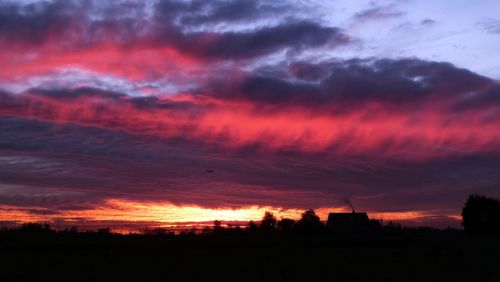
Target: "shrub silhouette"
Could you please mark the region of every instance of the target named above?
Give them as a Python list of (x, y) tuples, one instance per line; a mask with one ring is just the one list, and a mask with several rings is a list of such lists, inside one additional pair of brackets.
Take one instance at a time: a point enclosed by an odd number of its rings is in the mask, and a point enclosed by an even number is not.
[(475, 195), (470, 195), (464, 206), (462, 212), (463, 224), (466, 234), (472, 236), (491, 236), (493, 235), (500, 236), (500, 201), (496, 199), (487, 197), (483, 195), (473, 194)]

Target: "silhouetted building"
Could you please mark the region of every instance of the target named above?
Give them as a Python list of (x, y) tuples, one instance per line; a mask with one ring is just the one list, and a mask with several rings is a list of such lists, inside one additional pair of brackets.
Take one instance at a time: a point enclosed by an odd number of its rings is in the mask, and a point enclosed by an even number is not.
[(367, 213), (361, 212), (356, 212), (354, 211), (350, 213), (329, 213), (327, 224), (328, 229), (332, 232), (336, 234), (351, 235), (361, 235), (372, 234), (380, 230), (381, 226), (380, 222), (377, 220), (369, 219)]

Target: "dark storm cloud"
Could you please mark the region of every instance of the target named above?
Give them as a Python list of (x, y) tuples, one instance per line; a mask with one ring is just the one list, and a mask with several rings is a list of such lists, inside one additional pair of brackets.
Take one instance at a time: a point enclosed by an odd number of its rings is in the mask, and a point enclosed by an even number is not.
[[(108, 42), (112, 40), (124, 43), (129, 43), (140, 38), (139, 32), (146, 27), (146, 21), (139, 19), (145, 12), (145, 4), (122, 1), (114, 1), (112, 5), (95, 1), (78, 1), (54, 0), (35, 2), (26, 4), (7, 1), (0, 1), (0, 44), (14, 44), (19, 43), (35, 47), (40, 44), (54, 42), (59, 44), (58, 48), (72, 48), (79, 49), (89, 45), (104, 41)], [(63, 42), (56, 41), (63, 40)]]
[(75, 100), (82, 97), (91, 98), (99, 98), (113, 100), (117, 100), (128, 97), (126, 94), (118, 92), (88, 87), (82, 87), (73, 89), (55, 88), (49, 88), (45, 89), (37, 88), (28, 89), (27, 93), (32, 94), (38, 96), (45, 97), (58, 100)]
[(97, 88), (87, 87), (80, 87), (71, 89), (65, 88), (35, 88), (29, 89), (20, 95), (9, 95), (8, 93), (0, 94), (0, 101), (4, 100), (7, 101), (11, 100), (23, 101), (27, 103), (31, 102), (30, 99), (35, 97), (47, 98), (51, 100), (70, 102), (80, 100), (98, 99), (116, 103), (123, 102), (127, 102), (138, 108), (146, 109), (147, 108), (165, 108), (174, 109), (178, 104), (181, 108), (185, 103), (183, 102), (175, 103), (171, 101), (161, 101), (157, 98), (159, 97), (147, 96), (132, 97), (125, 93)]
[(27, 43), (38, 44), (42, 43), (47, 40), (50, 35), (57, 36), (76, 27), (71, 17), (71, 10), (75, 8), (74, 2), (67, 1), (42, 2), (23, 5), (12, 2), (2, 2), (0, 4), (0, 43), (4, 44), (9, 43), (22, 41)]
[(279, 11), (281, 13), (289, 11), (291, 7), (277, 1), (258, 1), (252, 0), (230, 1), (189, 1), (189, 2), (166, 0), (162, 0), (157, 3), (156, 16), (165, 19), (175, 17), (181, 24), (194, 25), (213, 23), (236, 22), (255, 20), (261, 18), (270, 16)]
[[(43, 44), (56, 42), (57, 48), (63, 48), (77, 50), (94, 45), (113, 43), (118, 48), (127, 48), (131, 46), (161, 46), (172, 47), (184, 54), (205, 59), (227, 59), (250, 58), (268, 54), (286, 49), (301, 49), (318, 47), (328, 45), (333, 47), (349, 43), (351, 39), (339, 29), (334, 27), (323, 26), (315, 22), (290, 19), (243, 31), (205, 32), (192, 32), (188, 30), (190, 24), (214, 23), (259, 17), (268, 17), (275, 7), (256, 1), (225, 1), (207, 2), (161, 1), (154, 6), (155, 14), (152, 18), (145, 17), (147, 6), (125, 2), (120, 2), (115, 5), (100, 4), (96, 2), (52, 1), (24, 5), (9, 3), (0, 3), (0, 43), (5, 46), (19, 43), (33, 47)], [(206, 14), (207, 9), (212, 12)]]
[[(253, 31), (245, 32), (226, 32), (219, 34), (200, 34), (192, 35), (180, 45), (195, 54), (201, 57), (230, 59), (231, 58), (248, 58), (268, 54), (280, 50), (289, 48), (298, 49), (310, 48), (322, 46), (327, 44), (332, 47), (348, 44), (350, 39), (337, 28), (325, 27), (312, 22), (298, 22), (296, 23), (286, 23), (281, 25), (261, 28)], [(208, 40), (202, 40), (205, 36), (209, 36)]]
[(476, 109), (491, 110), (491, 114), (498, 114), (500, 110), (499, 108), (494, 106), (500, 104), (500, 84), (496, 84), (485, 88), (478, 91), (471, 91), (468, 95), (457, 101), (455, 105), (456, 110), (468, 110)]
[(188, 33), (182, 32), (183, 24), (187, 26), (214, 23), (220, 23), (236, 21), (246, 21), (269, 17), (270, 20), (276, 20), (275, 14), (278, 10), (282, 13), (291, 7), (278, 2), (250, 1), (192, 1), (188, 2), (176, 1), (161, 1), (157, 3), (155, 22), (157, 30), (153, 40), (162, 43), (169, 43), (184, 51), (203, 58), (218, 58), (222, 59), (241, 58), (248, 58), (267, 54), (284, 49), (291, 48), (295, 49), (312, 48), (327, 45), (334, 47), (350, 43), (350, 38), (338, 28), (323, 26), (315, 22), (290, 19), (278, 23), (243, 31), (209, 32), (192, 32)]
[(296, 62), (271, 71), (262, 71), (258, 70), (237, 81), (214, 82), (210, 87), (212, 95), (226, 99), (244, 99), (269, 104), (291, 104), (324, 107), (330, 106), (352, 108), (368, 102), (378, 102), (390, 105), (409, 107), (420, 107), (425, 102), (438, 104), (442, 102), (455, 109), (466, 108), (473, 108), (481, 106), (498, 107), (498, 90), (499, 84), (493, 80), (454, 66), (448, 63), (431, 62), (413, 59), (391, 60), (356, 60), (327, 62), (319, 63)]
[(188, 101), (175, 101), (151, 96), (133, 97), (124, 93), (107, 90), (88, 87), (80, 87), (71, 89), (59, 88), (32, 88), (21, 94), (14, 94), (0, 91), (0, 111), (10, 112), (11, 113), (20, 112), (28, 107), (32, 107), (43, 116), (48, 117), (57, 115), (58, 107), (47, 108), (44, 104), (53, 102), (57, 103), (61, 102), (68, 103), (84, 104), (90, 101), (100, 104), (96, 107), (91, 106), (91, 110), (95, 112), (95, 118), (105, 114), (113, 107), (120, 104), (130, 106), (142, 110), (146, 110), (161, 109), (175, 111), (196, 111), (195, 106)]

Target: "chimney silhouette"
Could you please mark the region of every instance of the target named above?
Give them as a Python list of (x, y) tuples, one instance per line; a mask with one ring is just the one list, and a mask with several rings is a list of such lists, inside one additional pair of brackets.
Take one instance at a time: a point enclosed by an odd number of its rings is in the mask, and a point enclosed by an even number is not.
[(345, 197), (344, 199), (344, 203), (350, 206), (352, 210), (352, 213), (355, 213), (355, 209), (351, 201), (348, 197)]

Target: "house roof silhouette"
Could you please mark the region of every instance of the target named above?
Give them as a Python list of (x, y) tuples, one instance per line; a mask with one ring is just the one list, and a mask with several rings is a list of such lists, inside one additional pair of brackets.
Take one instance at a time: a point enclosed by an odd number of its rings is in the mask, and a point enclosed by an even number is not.
[(367, 232), (369, 233), (377, 230), (380, 226), (380, 222), (376, 220), (369, 219), (367, 213), (363, 212), (354, 212), (349, 213), (330, 213), (328, 217), (327, 223), (327, 227), (335, 233), (351, 235), (362, 234)]
[(337, 223), (341, 224), (346, 223), (359, 224), (363, 224), (369, 222), (368, 214), (363, 212), (359, 213), (352, 211), (354, 212), (348, 213), (329, 213), (327, 223), (333, 224)]

